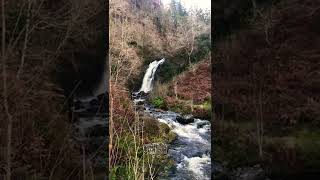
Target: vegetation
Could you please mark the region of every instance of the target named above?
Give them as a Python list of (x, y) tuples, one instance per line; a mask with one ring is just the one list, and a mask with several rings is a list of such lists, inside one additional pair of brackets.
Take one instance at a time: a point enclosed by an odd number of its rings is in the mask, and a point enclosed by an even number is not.
[(152, 102), (152, 103), (156, 109), (157, 108), (164, 109), (166, 106), (165, 101), (163, 97), (157, 97), (153, 99)]
[[(269, 177), (273, 179), (311, 178), (319, 174), (319, 161), (311, 157), (318, 157), (318, 146), (316, 142), (319, 137), (319, 99), (318, 82), (319, 77), (316, 72), (319, 71), (316, 58), (319, 51), (319, 26), (315, 24), (319, 15), (319, 2), (311, 1), (284, 0), (279, 2), (262, 3), (258, 0), (254, 5), (247, 1), (237, 1), (239, 11), (231, 11), (230, 18), (225, 18), (229, 21), (218, 20), (222, 17), (222, 12), (216, 16), (217, 24), (224, 23), (218, 28), (227, 27), (232, 27), (229, 34), (219, 34), (219, 42), (215, 45), (213, 66), (215, 74), (213, 75), (214, 87), (214, 99), (216, 119), (216, 135), (214, 141), (216, 149), (214, 156), (224, 167), (229, 174), (229, 179), (232, 171), (240, 167), (253, 166), (260, 163)], [(314, 151), (310, 149), (308, 138), (313, 139)], [(239, 27), (239, 22), (244, 22), (245, 26)], [(237, 18), (233, 17), (238, 13), (243, 14)]]
[(199, 118), (206, 119), (211, 119), (211, 110), (212, 112), (211, 103), (211, 73), (210, 62), (207, 60), (203, 60), (200, 62), (189, 66), (187, 70), (180, 74), (174, 77), (174, 79), (168, 83), (161, 84), (157, 82), (153, 91), (151, 94), (152, 102), (163, 103), (165, 106), (159, 108), (165, 109), (167, 108), (176, 112), (179, 112), (183, 114), (192, 114)]
[[(2, 179), (73, 179), (81, 177), (92, 177), (88, 171), (83, 171), (83, 165), (89, 169), (93, 165), (86, 160), (80, 146), (71, 138), (72, 129), (68, 105), (72, 95), (71, 90), (77, 82), (76, 79), (69, 79), (65, 76), (69, 81), (64, 83), (58, 78), (61, 74), (59, 74), (59, 65), (63, 62), (67, 64), (79, 65), (80, 63), (70, 54), (77, 54), (81, 51), (89, 51), (89, 49), (98, 49), (99, 44), (103, 33), (101, 18), (104, 18), (104, 6), (102, 1), (74, 1), (70, 0), (64, 1), (35, 0), (17, 1), (1, 0), (0, 26), (1, 30), (1, 60), (0, 65), (1, 69), (0, 80), (1, 84), (0, 89), (1, 94), (0, 99), (0, 147), (1, 151), (0, 158), (0, 175)], [(73, 87), (67, 87), (61, 84), (69, 84)]]
[(137, 109), (133, 105), (130, 99), (130, 93), (136, 90), (140, 87), (142, 78), (149, 63), (162, 58), (166, 59), (165, 63), (159, 67), (155, 90), (150, 97), (150, 103), (157, 108), (166, 109), (168, 104), (166, 99), (171, 92), (169, 89), (173, 79), (179, 74), (186, 70), (194, 63), (199, 62), (208, 57), (210, 46), (210, 25), (208, 17), (209, 12), (205, 12), (197, 10), (188, 11), (177, 1), (173, 0), (169, 8), (165, 9), (163, 5), (151, 0), (145, 0), (131, 1), (127, 0), (119, 1), (114, 0), (110, 2), (110, 14), (109, 19), (110, 27), (109, 31), (110, 37), (110, 52), (111, 91), (110, 141), (109, 150), (111, 178), (116, 179), (122, 178), (127, 179), (152, 179), (161, 176), (173, 165), (170, 159), (165, 155), (159, 155), (155, 156), (148, 152), (143, 150), (148, 144), (159, 143), (167, 144), (173, 141), (176, 136), (167, 125), (160, 123), (151, 117), (147, 117)]

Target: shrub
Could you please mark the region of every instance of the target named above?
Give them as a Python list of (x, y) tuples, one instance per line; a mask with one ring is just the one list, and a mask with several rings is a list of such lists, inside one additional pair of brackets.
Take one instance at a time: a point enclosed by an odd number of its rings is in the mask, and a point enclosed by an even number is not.
[(162, 97), (157, 97), (152, 100), (152, 104), (155, 108), (159, 108), (162, 109), (166, 108), (166, 104), (164, 98)]

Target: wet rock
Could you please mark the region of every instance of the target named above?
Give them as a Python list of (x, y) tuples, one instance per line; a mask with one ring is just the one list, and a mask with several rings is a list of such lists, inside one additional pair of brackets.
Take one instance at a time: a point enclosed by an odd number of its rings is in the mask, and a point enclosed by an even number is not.
[(145, 99), (148, 95), (148, 93), (146, 93), (142, 91), (140, 92), (136, 93), (138, 92), (132, 93), (132, 98), (135, 99), (139, 99), (140, 98)]
[(143, 106), (144, 105), (144, 101), (135, 101), (135, 105), (139, 106)]
[(90, 106), (99, 106), (99, 101), (96, 99), (94, 99), (89, 102)]
[(156, 112), (165, 112), (165, 110), (159, 109), (155, 109)]
[(74, 127), (73, 136), (77, 143), (82, 146), (85, 150), (86, 157), (90, 157), (90, 161), (94, 164), (94, 169), (101, 168), (106, 168), (106, 161), (104, 160), (107, 156), (107, 151), (102, 147), (106, 147), (108, 143), (108, 108), (109, 104), (108, 100), (108, 93), (104, 93), (95, 97), (88, 101), (74, 101), (73, 109)]
[(74, 109), (77, 110), (84, 108), (83, 103), (79, 100), (78, 100), (74, 102)]
[(202, 122), (198, 122), (197, 125), (198, 130), (199, 128), (203, 128), (205, 125), (209, 125), (209, 122), (203, 121)]
[(103, 102), (103, 101), (107, 103), (108, 103), (109, 96), (108, 93), (103, 93), (105, 94), (101, 94), (97, 96), (97, 97), (99, 101), (99, 102)]
[(186, 125), (184, 124), (189, 124), (194, 122), (194, 119), (192, 115), (188, 115), (184, 116), (178, 116), (176, 117), (176, 121), (180, 123), (181, 124)]
[(87, 108), (86, 111), (87, 113), (91, 113), (93, 115), (97, 113), (98, 111), (99, 113), (98, 108), (99, 107), (89, 107), (91, 108)]

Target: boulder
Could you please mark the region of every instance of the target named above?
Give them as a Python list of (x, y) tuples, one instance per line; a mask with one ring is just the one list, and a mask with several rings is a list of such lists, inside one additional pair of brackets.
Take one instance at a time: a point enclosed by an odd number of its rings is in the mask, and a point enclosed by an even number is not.
[(184, 124), (189, 124), (194, 122), (194, 119), (192, 115), (188, 115), (184, 116), (178, 116), (176, 117), (176, 121), (180, 123), (181, 124), (186, 125)]
[(96, 99), (94, 99), (89, 102), (90, 106), (99, 106), (99, 101)]
[(83, 103), (79, 100), (78, 100), (74, 102), (74, 109), (77, 110), (83, 108), (84, 108)]
[(132, 95), (133, 99), (137, 99), (141, 98), (145, 99), (148, 95), (149, 94), (142, 91), (137, 93), (136, 92), (132, 93)]
[(137, 107), (138, 106), (144, 105), (145, 101), (143, 100), (135, 100), (134, 103)]
[(209, 122), (203, 121), (202, 122), (198, 122), (197, 125), (198, 130), (199, 128), (203, 128), (204, 126), (209, 124)]

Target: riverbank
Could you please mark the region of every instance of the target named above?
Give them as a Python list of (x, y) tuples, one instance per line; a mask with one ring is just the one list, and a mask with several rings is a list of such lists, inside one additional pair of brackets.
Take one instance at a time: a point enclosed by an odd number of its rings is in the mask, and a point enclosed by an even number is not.
[[(160, 5), (155, 7), (152, 3), (143, 4), (142, 6), (140, 1), (134, 2), (125, 0), (120, 3), (116, 1), (110, 1), (110, 60), (111, 85), (110, 102), (110, 138), (109, 151), (111, 175), (110, 179), (150, 179), (162, 176), (159, 172), (164, 173), (171, 166), (170, 159), (167, 155), (163, 154), (155, 156), (143, 148), (152, 149), (158, 146), (161, 150), (174, 140), (175, 136), (170, 130), (165, 123), (160, 122), (149, 114), (145, 113), (143, 106), (135, 106), (131, 98), (131, 93), (141, 90), (141, 86), (144, 80), (144, 76), (151, 62), (165, 58), (165, 61), (157, 72), (153, 82), (151, 82), (154, 91), (158, 89), (154, 85), (154, 81), (163, 83), (171, 81), (176, 76), (187, 70), (188, 66), (199, 61), (207, 56), (210, 50), (210, 13), (206, 11), (195, 10), (194, 12), (188, 12), (179, 1), (172, 1), (172, 5), (167, 9)], [(147, 91), (151, 88), (149, 85), (142, 89)]]
[(166, 83), (156, 82), (154, 89), (150, 95), (150, 103), (157, 108), (165, 110), (169, 110), (180, 113), (184, 115), (193, 114), (193, 116), (197, 118), (211, 120), (212, 116), (212, 102), (211, 98), (212, 96), (211, 91), (212, 87), (211, 76), (211, 64), (210, 60), (205, 59), (193, 64), (185, 71), (177, 76), (172, 80)]
[[(139, 108), (141, 113), (150, 118), (144, 119), (144, 127), (148, 130), (146, 134), (147, 137), (157, 136), (157, 138), (151, 140), (146, 146), (153, 145), (157, 145), (154, 150), (160, 154), (161, 152), (162, 146), (159, 146), (159, 143), (165, 144), (163, 146), (166, 146), (165, 154), (167, 154), (172, 163), (170, 166), (166, 165), (167, 169), (162, 169), (163, 173), (159, 174), (158, 178), (171, 179), (178, 178), (201, 179), (205, 180), (210, 179), (211, 173), (211, 126), (210, 122), (206, 120), (202, 120), (192, 117), (192, 115), (186, 116), (171, 111), (167, 111), (159, 109), (155, 109), (152, 105), (150, 106), (148, 101), (141, 103), (144, 98), (138, 97), (139, 101), (135, 101), (143, 108)], [(166, 130), (166, 135), (159, 139), (159, 129), (163, 129), (164, 126)]]
[[(173, 168), (169, 169), (169, 175), (165, 178), (180, 178), (203, 179), (210, 179), (211, 173), (211, 127), (210, 120), (202, 120), (195, 117), (191, 114), (197, 112), (197, 116), (209, 115), (204, 113), (200, 114), (198, 109), (205, 108), (195, 103), (201, 103), (210, 99), (211, 95), (208, 91), (211, 89), (210, 82), (210, 74), (208, 77), (210, 66), (209, 62), (201, 62), (190, 67), (190, 71), (187, 71), (176, 78), (174, 85), (176, 96), (176, 101), (171, 104), (167, 104), (169, 101), (163, 101), (159, 96), (153, 98), (156, 93), (171, 92), (169, 91), (163, 91), (163, 86), (160, 84), (152, 88), (147, 88), (151, 94), (141, 91), (134, 93), (134, 102), (142, 105), (145, 113), (149, 114), (156, 119), (154, 120), (169, 126), (171, 130), (170, 132), (176, 136), (169, 144), (168, 153), (170, 158), (174, 160), (174, 164)], [(157, 61), (153, 61), (149, 66), (144, 77), (140, 90), (153, 84), (155, 73), (158, 70)], [(191, 81), (196, 79), (201, 80), (197, 88), (189, 89), (192, 83), (182, 83), (185, 81)], [(179, 106), (183, 107), (177, 110), (187, 109), (189, 107), (193, 111), (178, 113), (172, 110)], [(187, 102), (186, 98), (195, 98), (190, 100), (196, 104), (176, 104), (179, 102)], [(188, 91), (190, 92), (191, 89), (191, 93), (198, 93), (194, 96), (188, 96)], [(183, 97), (185, 99), (178, 100), (178, 94), (179, 92), (179, 97)], [(206, 110), (211, 112), (211, 108)], [(161, 94), (165, 96), (169, 94)], [(181, 89), (178, 92), (177, 88)]]

